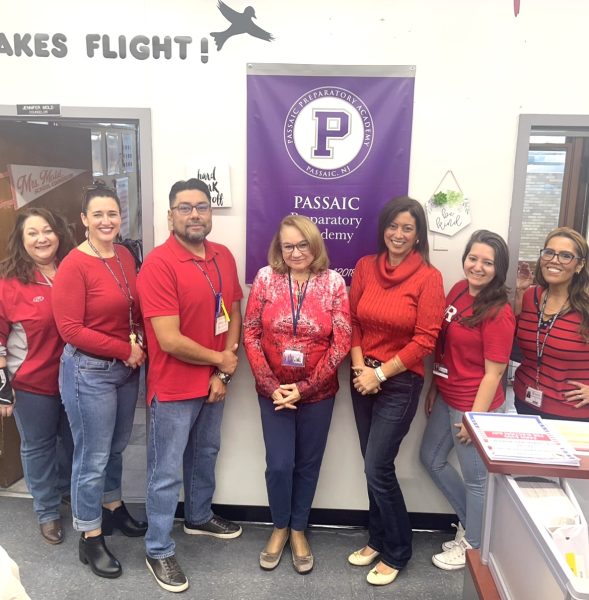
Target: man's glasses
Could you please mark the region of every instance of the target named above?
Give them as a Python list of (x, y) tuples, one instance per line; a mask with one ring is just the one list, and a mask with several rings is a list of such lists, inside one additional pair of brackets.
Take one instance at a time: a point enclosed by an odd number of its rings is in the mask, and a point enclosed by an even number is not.
[(549, 248), (545, 248), (540, 251), (540, 255), (541, 259), (547, 262), (551, 261), (552, 259), (556, 257), (559, 263), (563, 265), (568, 265), (574, 260), (583, 260), (583, 258), (576, 256), (570, 252), (564, 251), (557, 253), (553, 249)]
[(170, 210), (175, 210), (181, 215), (186, 216), (191, 215), (193, 210), (196, 210), (197, 213), (202, 215), (206, 214), (211, 210), (211, 206), (207, 203), (202, 203), (194, 205), (189, 203), (181, 203), (176, 206), (171, 208)]
[(300, 242), (296, 244), (292, 244), (286, 243), (281, 245), (282, 251), (286, 254), (292, 254), (296, 248), (299, 252), (304, 253), (309, 252), (310, 248), (309, 242), (305, 240)]

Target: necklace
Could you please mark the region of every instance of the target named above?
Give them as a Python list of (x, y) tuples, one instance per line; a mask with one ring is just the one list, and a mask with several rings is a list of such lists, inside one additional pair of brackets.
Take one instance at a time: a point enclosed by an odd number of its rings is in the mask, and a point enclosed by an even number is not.
[(56, 268), (55, 263), (51, 263), (51, 272), (47, 273), (42, 270), (40, 265), (37, 265), (37, 269), (45, 281), (43, 282), (37, 282), (43, 285), (47, 285), (52, 288), (54, 278), (56, 273)]
[(91, 241), (89, 236), (87, 240), (89, 246), (95, 254), (99, 257), (110, 273), (116, 282), (119, 288), (129, 305), (129, 326), (130, 330), (129, 339), (132, 346), (136, 344), (137, 336), (135, 330), (135, 324), (133, 320), (133, 311), (134, 301), (126, 275), (122, 264), (114, 246), (113, 245), (114, 256), (116, 260), (123, 277), (125, 289), (118, 278), (108, 263)]

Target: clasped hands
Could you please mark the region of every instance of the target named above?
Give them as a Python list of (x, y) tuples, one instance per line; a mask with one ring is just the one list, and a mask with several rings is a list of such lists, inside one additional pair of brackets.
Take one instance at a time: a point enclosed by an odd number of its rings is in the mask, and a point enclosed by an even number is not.
[(363, 395), (371, 395), (376, 394), (381, 391), (380, 382), (375, 373), (375, 369), (364, 365), (352, 366), (352, 370), (355, 376), (352, 382), (356, 391)]
[(276, 388), (272, 394), (271, 397), (275, 406), (275, 411), (279, 411), (287, 408), (293, 410), (298, 409), (294, 404), (300, 400), (301, 396), (296, 383), (292, 383), (290, 384), (283, 384)]

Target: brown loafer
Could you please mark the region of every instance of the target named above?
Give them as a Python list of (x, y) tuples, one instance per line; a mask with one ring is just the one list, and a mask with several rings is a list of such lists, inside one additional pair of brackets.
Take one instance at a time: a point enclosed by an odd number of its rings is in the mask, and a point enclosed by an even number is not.
[(264, 550), (260, 553), (259, 562), (261, 568), (265, 570), (271, 570), (275, 569), (278, 565), (280, 561), (285, 546), (289, 538), (288, 530), (281, 546), (278, 552), (273, 553), (267, 552)]
[(314, 558), (312, 554), (307, 555), (303, 556), (297, 555), (293, 553), (292, 556), (294, 569), (300, 574), (304, 574), (308, 573), (313, 569), (314, 563)]
[(64, 538), (61, 519), (57, 519), (40, 524), (40, 532), (43, 538), (49, 543), (54, 545), (62, 543)]

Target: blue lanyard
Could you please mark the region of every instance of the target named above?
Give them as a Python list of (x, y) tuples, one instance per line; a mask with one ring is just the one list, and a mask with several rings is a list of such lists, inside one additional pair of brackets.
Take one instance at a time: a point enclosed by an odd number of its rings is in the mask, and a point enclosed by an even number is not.
[(299, 298), (297, 308), (295, 312), (294, 303), (294, 296), (292, 287), (291, 273), (289, 269), (288, 275), (290, 296), (291, 309), (293, 324), (293, 334), (295, 338), (297, 334), (297, 327), (300, 316), (302, 305), (308, 288), (309, 282), (311, 276), (310, 272), (304, 287), (303, 292)]

